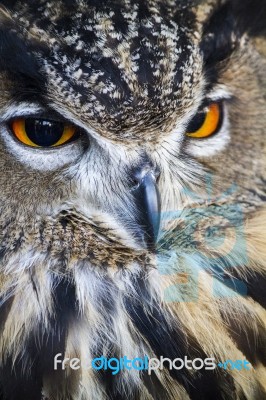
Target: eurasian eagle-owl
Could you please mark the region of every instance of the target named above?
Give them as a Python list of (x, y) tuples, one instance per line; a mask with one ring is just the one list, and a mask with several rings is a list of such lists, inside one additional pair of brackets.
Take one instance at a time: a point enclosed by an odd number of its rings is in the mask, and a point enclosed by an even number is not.
[[(3, 399), (12, 400), (78, 400), (173, 400), (266, 399), (266, 244), (265, 171), (266, 85), (265, 36), (266, 14), (264, 1), (212, 0), (193, 1), (177, 0), (116, 0), (14, 1), (0, 1), (0, 188), (0, 350), (0, 383)], [(196, 368), (173, 369), (168, 361), (151, 373), (144, 369), (124, 369), (114, 375), (110, 369), (72, 368), (54, 368), (54, 359), (57, 354), (84, 362), (102, 356), (109, 358), (134, 357), (194, 359), (215, 358), (216, 369)], [(223, 361), (247, 360), (249, 367), (242, 371)]]

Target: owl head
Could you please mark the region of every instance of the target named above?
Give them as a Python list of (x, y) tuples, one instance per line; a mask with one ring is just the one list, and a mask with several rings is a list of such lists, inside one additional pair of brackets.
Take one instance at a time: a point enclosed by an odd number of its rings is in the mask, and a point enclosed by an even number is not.
[[(253, 391), (242, 378), (236, 384), (229, 372), (225, 373), (227, 381), (214, 374), (207, 376), (215, 383), (207, 390), (203, 383), (206, 375), (183, 374), (181, 379), (167, 371), (150, 379), (136, 371), (107, 386), (93, 373), (53, 371), (52, 360), (57, 352), (82, 358), (99, 354), (143, 354), (172, 356), (175, 352), (224, 355), (225, 346), (235, 358), (247, 352), (249, 338), (238, 343), (235, 315), (241, 313), (242, 329), (248, 329), (248, 316), (253, 312), (251, 324), (254, 331), (265, 332), (261, 318), (265, 301), (265, 203), (266, 55), (265, 34), (266, 7), (264, 1), (212, 0), (193, 1), (173, 0), (109, 0), (25, 1), (1, 1), (0, 19), (0, 296), (2, 371), (7, 380), (3, 392), (8, 400), (20, 398), (20, 384), (24, 382), (23, 398), (76, 399), (122, 399), (157, 399), (153, 386), (170, 399), (233, 399), (233, 393), (244, 394), (246, 399), (262, 399), (261, 382), (250, 373)], [(238, 298), (237, 278), (248, 297)], [(217, 289), (215, 299), (210, 293), (212, 277)], [(255, 313), (251, 302), (257, 302)]]
[[(3, 125), (1, 145), (2, 191), (2, 222), (12, 221), (18, 229), (23, 226), (22, 220), (38, 229), (47, 220), (67, 222), (64, 215), (92, 226), (103, 224), (103, 239), (111, 239), (114, 234), (122, 245), (141, 250), (155, 248), (162, 212), (181, 210), (192, 202), (187, 190), (197, 193), (206, 190), (206, 179), (210, 173), (214, 180), (212, 197), (225, 191), (232, 184), (236, 184), (235, 199), (247, 211), (262, 200), (258, 192), (264, 168), (261, 142), (265, 125), (264, 110), (264, 64), (249, 37), (264, 27), (256, 7), (252, 10), (238, 2), (212, 3), (161, 2), (137, 4), (113, 1), (100, 4), (75, 1), (50, 3), (39, 1), (28, 3), (17, 1), (11, 6), (3, 2), (1, 14), (2, 76), (2, 95), (1, 104)], [(81, 240), (84, 230), (80, 229)]]

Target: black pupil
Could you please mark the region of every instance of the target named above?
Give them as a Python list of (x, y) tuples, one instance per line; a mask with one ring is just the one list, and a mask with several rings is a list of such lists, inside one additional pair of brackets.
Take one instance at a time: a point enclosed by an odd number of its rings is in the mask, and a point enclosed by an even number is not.
[(199, 130), (202, 126), (203, 125), (206, 118), (207, 111), (203, 111), (198, 113), (197, 114), (190, 122), (187, 128), (187, 132), (189, 133), (193, 133)]
[(60, 122), (38, 119), (34, 119), (28, 118), (25, 122), (25, 130), (30, 140), (35, 144), (39, 146), (48, 147), (55, 145), (59, 141), (63, 134), (64, 130), (64, 124)]

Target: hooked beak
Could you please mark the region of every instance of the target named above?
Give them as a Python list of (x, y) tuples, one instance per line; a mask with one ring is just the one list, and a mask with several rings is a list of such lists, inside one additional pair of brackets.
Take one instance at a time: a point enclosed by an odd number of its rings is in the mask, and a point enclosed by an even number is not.
[(139, 213), (138, 222), (142, 229), (144, 234), (144, 240), (149, 250), (155, 251), (156, 247), (156, 243), (160, 225), (160, 221), (161, 205), (160, 196), (156, 180), (158, 177), (158, 173), (150, 169), (144, 168), (135, 174), (135, 178), (137, 182), (137, 187), (133, 191), (134, 196)]

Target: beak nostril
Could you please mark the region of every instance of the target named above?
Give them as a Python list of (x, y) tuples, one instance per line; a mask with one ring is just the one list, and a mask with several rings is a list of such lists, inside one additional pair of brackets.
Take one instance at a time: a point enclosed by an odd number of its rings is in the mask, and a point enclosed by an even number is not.
[(139, 188), (146, 176), (149, 175), (156, 185), (157, 183), (158, 185), (160, 177), (160, 173), (158, 169), (153, 169), (150, 167), (145, 167), (145, 168), (138, 170), (135, 171), (131, 178), (131, 190), (133, 191)]
[(158, 184), (160, 179), (160, 172), (158, 171), (159, 172), (155, 172), (155, 178), (156, 184)]
[(135, 170), (132, 175), (132, 180), (133, 184), (137, 184), (136, 185), (141, 183), (146, 175), (149, 174), (153, 177), (156, 183), (158, 182), (160, 175), (160, 170), (156, 167), (154, 167), (149, 164), (143, 166), (142, 167)]
[(137, 188), (140, 184), (140, 182), (137, 178), (133, 177), (131, 181), (133, 189)]

